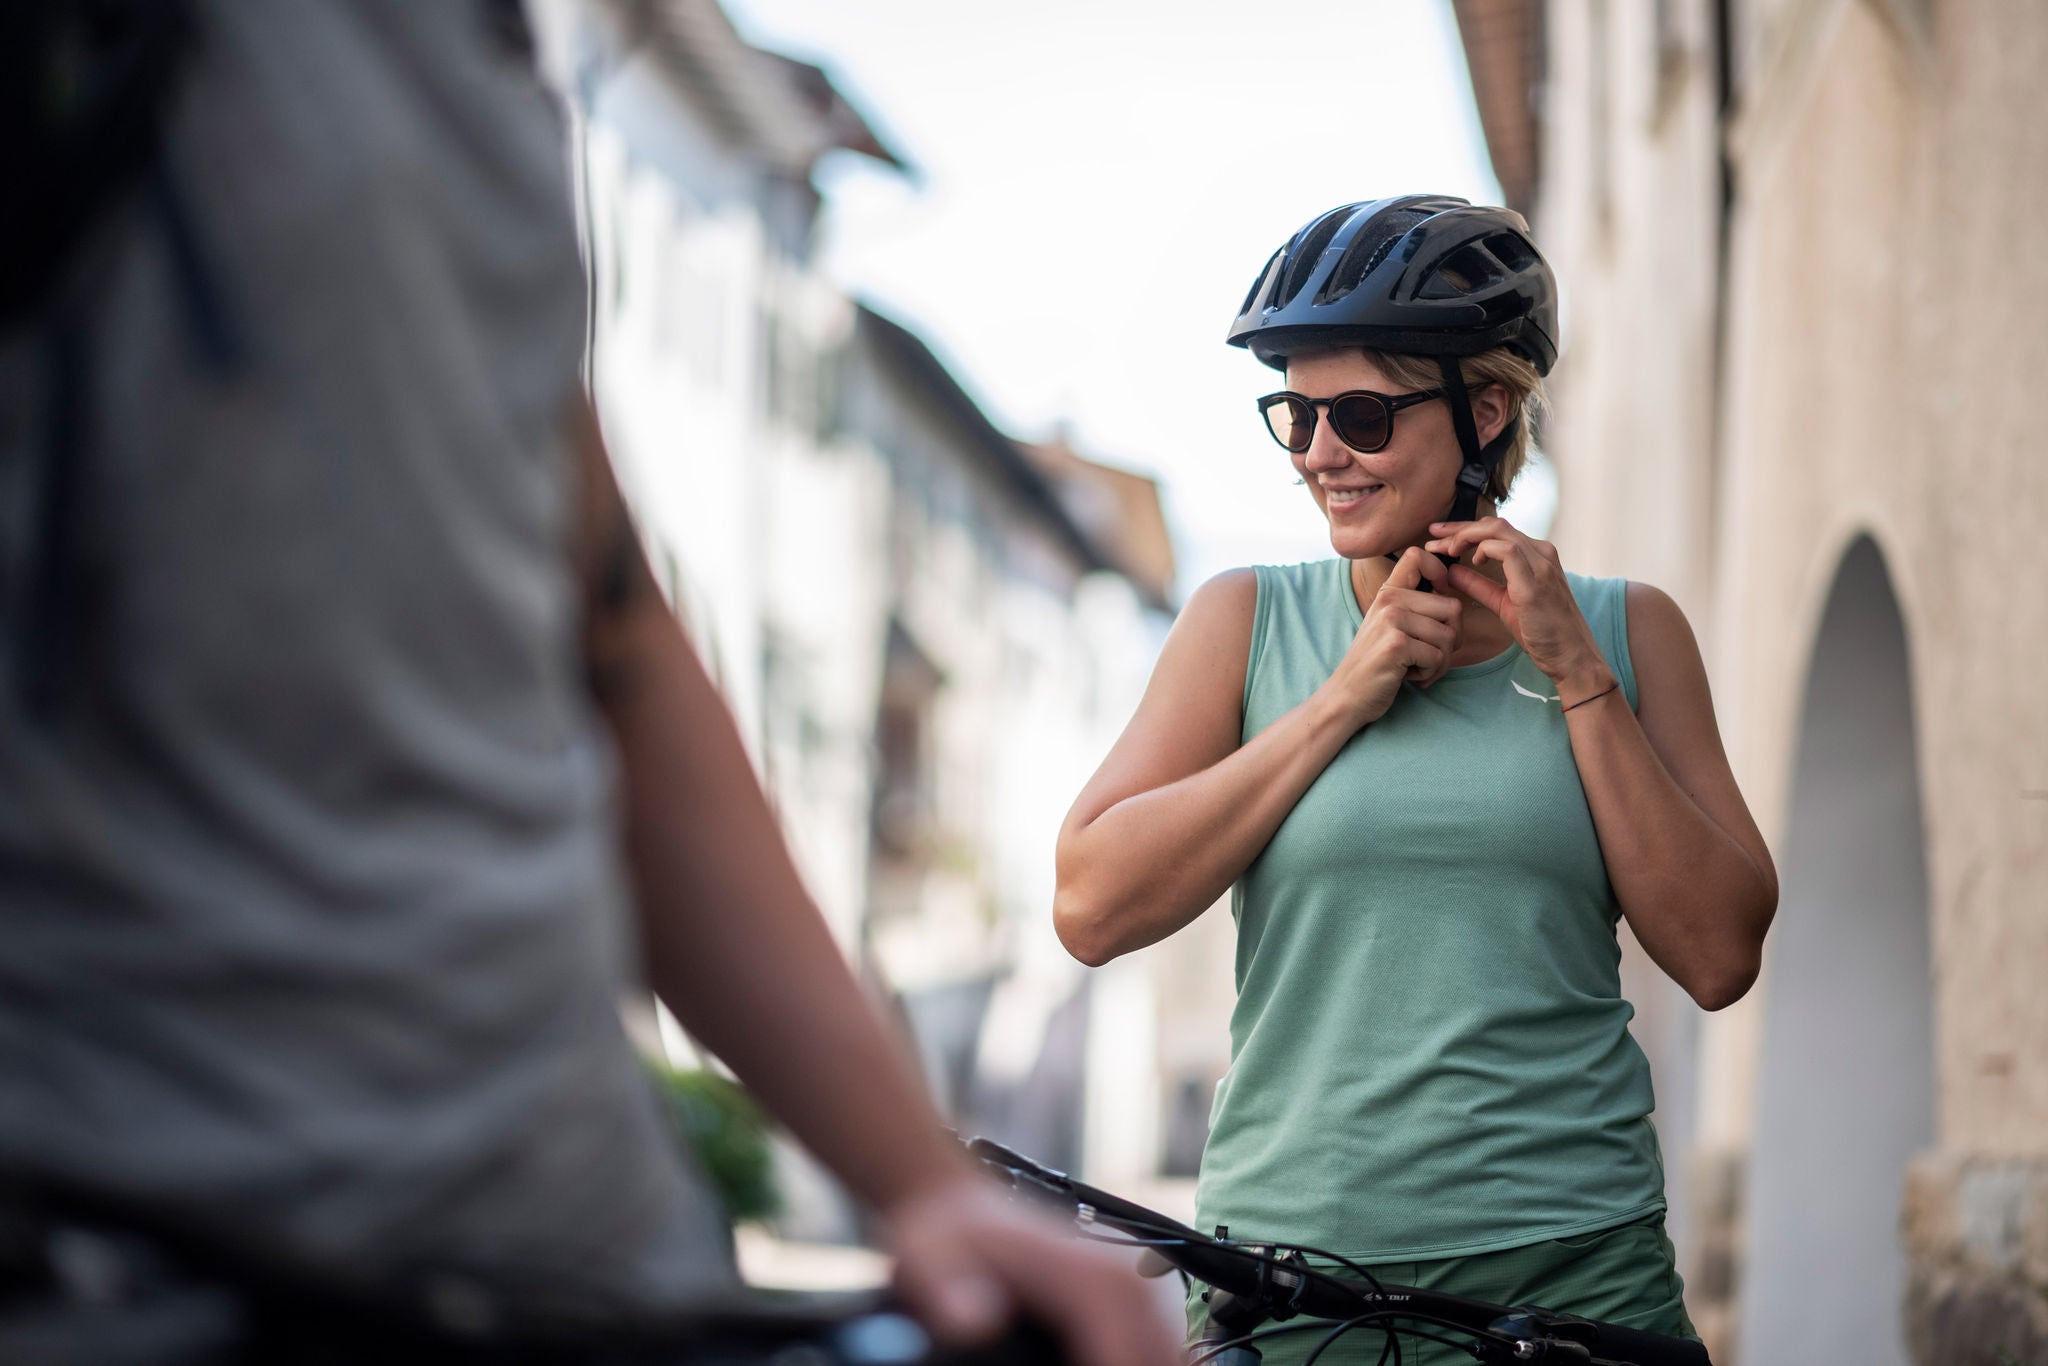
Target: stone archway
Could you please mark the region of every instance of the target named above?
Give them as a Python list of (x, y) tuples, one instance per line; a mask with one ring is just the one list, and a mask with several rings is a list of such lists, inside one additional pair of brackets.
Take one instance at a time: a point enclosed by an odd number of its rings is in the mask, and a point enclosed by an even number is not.
[(1823, 614), (1806, 685), (1787, 831), (1780, 859), (1782, 901), (1769, 946), (1756, 1123), (1750, 1157), (1738, 1346), (1739, 1366), (1801, 1366), (1820, 1361), (1907, 1366), (1902, 1311), (1907, 1264), (1898, 1230), (1900, 1193), (1908, 1160), (1934, 1142), (1934, 1078), (1927, 880), (1905, 628), (1881, 551), (1863, 536), (1843, 556)]

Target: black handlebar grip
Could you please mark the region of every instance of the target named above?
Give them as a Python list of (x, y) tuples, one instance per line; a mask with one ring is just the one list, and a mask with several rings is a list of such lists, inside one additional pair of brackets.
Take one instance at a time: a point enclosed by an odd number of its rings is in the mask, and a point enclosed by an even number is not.
[(1585, 1344), (1590, 1350), (1594, 1361), (1609, 1363), (1613, 1366), (1713, 1366), (1705, 1347), (1699, 1343), (1603, 1323), (1589, 1325), (1595, 1330)]

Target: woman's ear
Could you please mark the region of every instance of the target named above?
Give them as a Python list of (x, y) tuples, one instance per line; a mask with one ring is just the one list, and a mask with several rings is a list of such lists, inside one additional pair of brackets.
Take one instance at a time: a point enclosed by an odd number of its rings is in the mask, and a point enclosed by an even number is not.
[(1496, 382), (1487, 384), (1472, 393), (1470, 399), (1475, 426), (1482, 447), (1492, 442), (1505, 427), (1513, 415), (1511, 394), (1505, 385)]

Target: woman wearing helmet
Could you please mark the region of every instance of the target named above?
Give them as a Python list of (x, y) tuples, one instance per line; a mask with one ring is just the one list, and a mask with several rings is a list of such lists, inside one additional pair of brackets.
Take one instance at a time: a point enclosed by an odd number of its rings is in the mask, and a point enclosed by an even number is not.
[[(1258, 407), (1329, 526), (1333, 559), (1220, 574), (1194, 593), (1166, 643), (1140, 708), (1072, 809), (1060, 835), (1056, 927), (1074, 956), (1095, 965), (1173, 934), (1232, 887), (1238, 938), (1231, 1070), (1216, 1094), (1198, 1193), (1200, 1226), (1331, 1250), (1387, 1279), (1509, 1304), (1536, 1304), (1655, 1332), (1693, 1336), (1663, 1226), (1664, 1186), (1647, 1061), (1626, 1030), (1633, 1010), (1619, 995), (1617, 923), (1623, 915), (1653, 960), (1708, 1010), (1731, 1004), (1752, 984), (1777, 896), (1776, 872), (1722, 752), (1699, 651), (1677, 605), (1649, 585), (1568, 574), (1555, 551), (1499, 518), (1557, 342), (1555, 283), (1518, 214), (1437, 195), (1345, 205), (1306, 224), (1263, 269), (1228, 336), (1286, 376)], [(1300, 1361), (1318, 1333), (1264, 1341), (1267, 1362)], [(1406, 1361), (1466, 1360), (1416, 1342)], [(1362, 1334), (1321, 1359), (1361, 1360)]]

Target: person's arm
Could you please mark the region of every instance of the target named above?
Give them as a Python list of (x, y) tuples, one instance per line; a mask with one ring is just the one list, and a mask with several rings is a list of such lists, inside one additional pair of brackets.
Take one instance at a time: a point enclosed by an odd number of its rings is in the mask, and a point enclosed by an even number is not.
[(949, 1140), (907, 1061), (858, 985), (797, 873), (726, 706), (655, 586), (587, 405), (579, 403), (575, 423), (582, 511), (576, 551), (587, 592), (584, 643), (591, 687), (617, 741), (623, 784), (626, 857), (637, 895), (648, 973), (656, 991), (686, 1029), (730, 1067), (755, 1096), (882, 1218), (897, 1265), (897, 1289), (944, 1335), (961, 1342), (986, 1335), (1020, 1306), (1060, 1331), (1080, 1360), (1095, 1366), (1165, 1366), (1177, 1356), (1172, 1336), (1149, 1308), (1143, 1285), (1116, 1260), (1013, 1208), (969, 1167)]
[(1058, 840), (1054, 928), (1078, 960), (1094, 966), (1165, 938), (1194, 920), (1250, 865), (1309, 786), (1358, 730), (1384, 713), (1406, 677), (1430, 683), (1448, 666), (1462, 604), (1449, 595), (1415, 591), (1422, 577), (1440, 581), (1444, 571), (1433, 558), (1411, 549), (1392, 572), (1339, 667), (1321, 688), (1247, 742), (1240, 744), (1243, 693), (1257, 591), (1253, 570), (1230, 571), (1205, 584), (1190, 598), (1165, 645), (1138, 710), (1067, 816)]
[[(1650, 957), (1706, 1010), (1719, 1010), (1744, 996), (1760, 971), (1762, 947), (1777, 904), (1778, 884), (1771, 855), (1739, 789), (1722, 746), (1702, 657), (1682, 610), (1666, 593), (1633, 581), (1627, 586), (1627, 623), (1639, 704), (1633, 713), (1617, 690), (1569, 713), (1573, 749), (1611, 878), (1629, 924)], [(1603, 662), (1558, 683), (1561, 698), (1589, 697), (1613, 679)]]
[(1504, 583), (1462, 563), (1451, 568), (1452, 584), (1497, 614), (1555, 684), (1566, 713), (1572, 748), (1611, 882), (1629, 926), (1653, 961), (1707, 1010), (1719, 1010), (1744, 996), (1760, 970), (1762, 946), (1777, 903), (1778, 885), (1769, 851), (1741, 795), (1721, 745), (1703, 663), (1684, 614), (1667, 595), (1644, 584), (1628, 584), (1626, 605), (1631, 659), (1637, 682), (1638, 710), (1631, 711), (1572, 596), (1554, 545), (1529, 538), (1498, 517), (1440, 526), (1428, 547), (1501, 565)]

